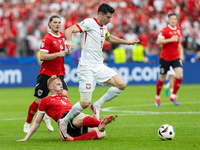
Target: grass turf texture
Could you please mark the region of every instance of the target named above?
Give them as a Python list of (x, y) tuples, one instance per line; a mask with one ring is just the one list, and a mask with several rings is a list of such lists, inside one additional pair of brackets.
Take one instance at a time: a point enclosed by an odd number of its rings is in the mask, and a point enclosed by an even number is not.
[[(148, 85), (144, 86), (128, 86), (122, 94), (113, 100), (103, 105), (101, 113), (101, 119), (106, 115), (113, 114), (118, 116), (115, 121), (110, 124), (106, 127), (107, 136), (103, 139), (99, 140), (77, 141), (69, 142), (62, 142), (58, 132), (58, 126), (55, 121), (51, 120), (55, 131), (51, 132), (47, 130), (44, 123), (42, 123), (34, 135), (27, 142), (16, 142), (16, 140), (24, 138), (26, 134), (23, 131), (23, 126), (26, 119), (28, 108), (34, 99), (33, 92), (34, 94), (34, 88), (24, 88), (0, 89), (0, 149), (5, 150), (13, 149), (40, 150), (68, 149), (75, 150), (96, 150), (100, 149), (119, 150), (130, 150), (134, 149), (141, 150), (145, 149), (160, 150), (168, 150), (172, 149), (181, 150), (187, 150), (200, 149), (200, 95), (199, 93), (200, 85), (182, 85), (178, 94), (180, 106), (175, 106), (164, 94), (164, 89), (162, 90), (161, 95), (162, 100), (161, 107), (156, 107), (154, 103), (155, 85)], [(161, 141), (157, 134), (158, 128), (163, 124), (171, 124), (175, 129), (176, 134), (174, 139), (171, 141)], [(79, 100), (79, 96), (78, 87), (69, 87), (69, 98), (73, 105)], [(94, 102), (104, 94), (109, 87), (105, 86), (106, 87), (97, 87), (93, 93), (92, 101)], [(88, 108), (82, 112), (92, 115), (92, 111)]]

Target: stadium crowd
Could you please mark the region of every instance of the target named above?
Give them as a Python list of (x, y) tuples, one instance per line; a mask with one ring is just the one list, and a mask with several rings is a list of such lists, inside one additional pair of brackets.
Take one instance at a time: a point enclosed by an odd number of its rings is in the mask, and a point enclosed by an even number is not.
[[(146, 57), (143, 61), (147, 62), (153, 60), (155, 55), (158, 58), (161, 47), (155, 43), (160, 30), (167, 25), (167, 15), (174, 12), (178, 15), (179, 25), (182, 30), (185, 61), (192, 61), (190, 62), (200, 61), (200, 0), (104, 0), (104, 3), (107, 3), (117, 10), (113, 15), (111, 21), (108, 25), (108, 29), (110, 33), (119, 37), (126, 39), (139, 38), (140, 40), (140, 45), (144, 51)], [(23, 57), (36, 55), (39, 49), (43, 35), (49, 32), (48, 26), (48, 20), (51, 15), (56, 14), (61, 16), (61, 31), (63, 31), (70, 26), (83, 20), (84, 18), (96, 16), (97, 9), (101, 2), (100, 0), (42, 0), (0, 0), (0, 57)], [(105, 42), (103, 50), (104, 51), (105, 61), (109, 61), (111, 56), (115, 55), (114, 50), (117, 48), (121, 48), (125, 51), (126, 59), (125, 61), (133, 61), (133, 46), (116, 45)], [(69, 55), (77, 61), (80, 56), (80, 51), (81, 51), (79, 34), (74, 34), (73, 36), (74, 48)]]

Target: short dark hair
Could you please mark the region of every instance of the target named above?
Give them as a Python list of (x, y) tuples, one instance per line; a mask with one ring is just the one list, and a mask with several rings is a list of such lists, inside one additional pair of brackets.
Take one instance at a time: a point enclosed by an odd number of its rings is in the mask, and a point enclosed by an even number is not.
[(108, 5), (109, 4), (104, 3), (100, 5), (98, 9), (98, 14), (100, 12), (104, 14), (107, 14), (108, 12), (112, 14), (115, 12), (115, 9)]
[(50, 22), (53, 21), (54, 18), (57, 18), (62, 19), (57, 15), (52, 15), (49, 19), (48, 25), (50, 29), (51, 29), (49, 25)]
[(176, 17), (178, 16), (174, 13), (172, 13), (168, 15), (168, 19), (169, 18), (172, 16), (176, 16)]

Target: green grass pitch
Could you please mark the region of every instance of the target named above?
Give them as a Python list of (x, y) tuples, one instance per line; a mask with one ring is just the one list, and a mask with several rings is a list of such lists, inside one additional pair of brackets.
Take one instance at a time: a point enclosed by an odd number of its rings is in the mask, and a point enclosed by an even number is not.
[[(69, 142), (62, 142), (58, 132), (58, 124), (52, 120), (52, 124), (54, 128), (54, 133), (47, 130), (44, 123), (42, 123), (34, 135), (27, 142), (17, 142), (16, 140), (24, 138), (26, 134), (23, 131), (23, 125), (26, 119), (28, 108), (34, 99), (33, 92), (34, 94), (34, 88), (18, 88), (0, 89), (0, 149), (3, 150), (56, 150), (66, 149), (71, 150), (148, 150), (193, 150), (200, 149), (200, 84), (192, 85), (184, 85), (182, 85), (178, 93), (178, 100), (181, 106), (175, 106), (165, 95), (163, 89), (161, 92), (161, 107), (156, 107), (154, 103), (155, 85), (127, 86), (125, 90), (116, 98), (109, 102), (103, 105), (101, 113), (101, 120), (106, 115), (113, 114), (118, 116), (115, 121), (108, 125), (106, 129), (107, 136), (103, 139), (99, 140), (77, 141)], [(176, 135), (172, 141), (161, 141), (157, 134), (158, 128), (163, 124), (170, 124), (174, 127)], [(79, 96), (78, 87), (69, 87), (69, 98), (73, 105), (79, 100)], [(92, 101), (94, 102), (98, 99), (108, 90), (109, 86), (101, 87), (98, 85), (93, 93)], [(88, 108), (82, 112), (92, 115), (92, 111)]]

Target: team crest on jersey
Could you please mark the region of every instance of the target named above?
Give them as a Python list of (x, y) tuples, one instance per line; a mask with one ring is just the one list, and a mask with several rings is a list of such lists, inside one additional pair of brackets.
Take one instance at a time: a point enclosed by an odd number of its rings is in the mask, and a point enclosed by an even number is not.
[(180, 30), (177, 30), (177, 31), (180, 36)]
[(37, 92), (38, 96), (41, 96), (43, 92), (44, 91), (39, 89)]
[(100, 32), (101, 36), (104, 36), (103, 28), (100, 28)]
[(41, 43), (41, 48), (45, 47), (44, 46), (44, 42)]
[(60, 45), (60, 49), (63, 49), (63, 45)]
[(91, 89), (91, 84), (86, 84), (86, 89)]
[(58, 40), (59, 43), (63, 42), (61, 41), (63, 40)]

